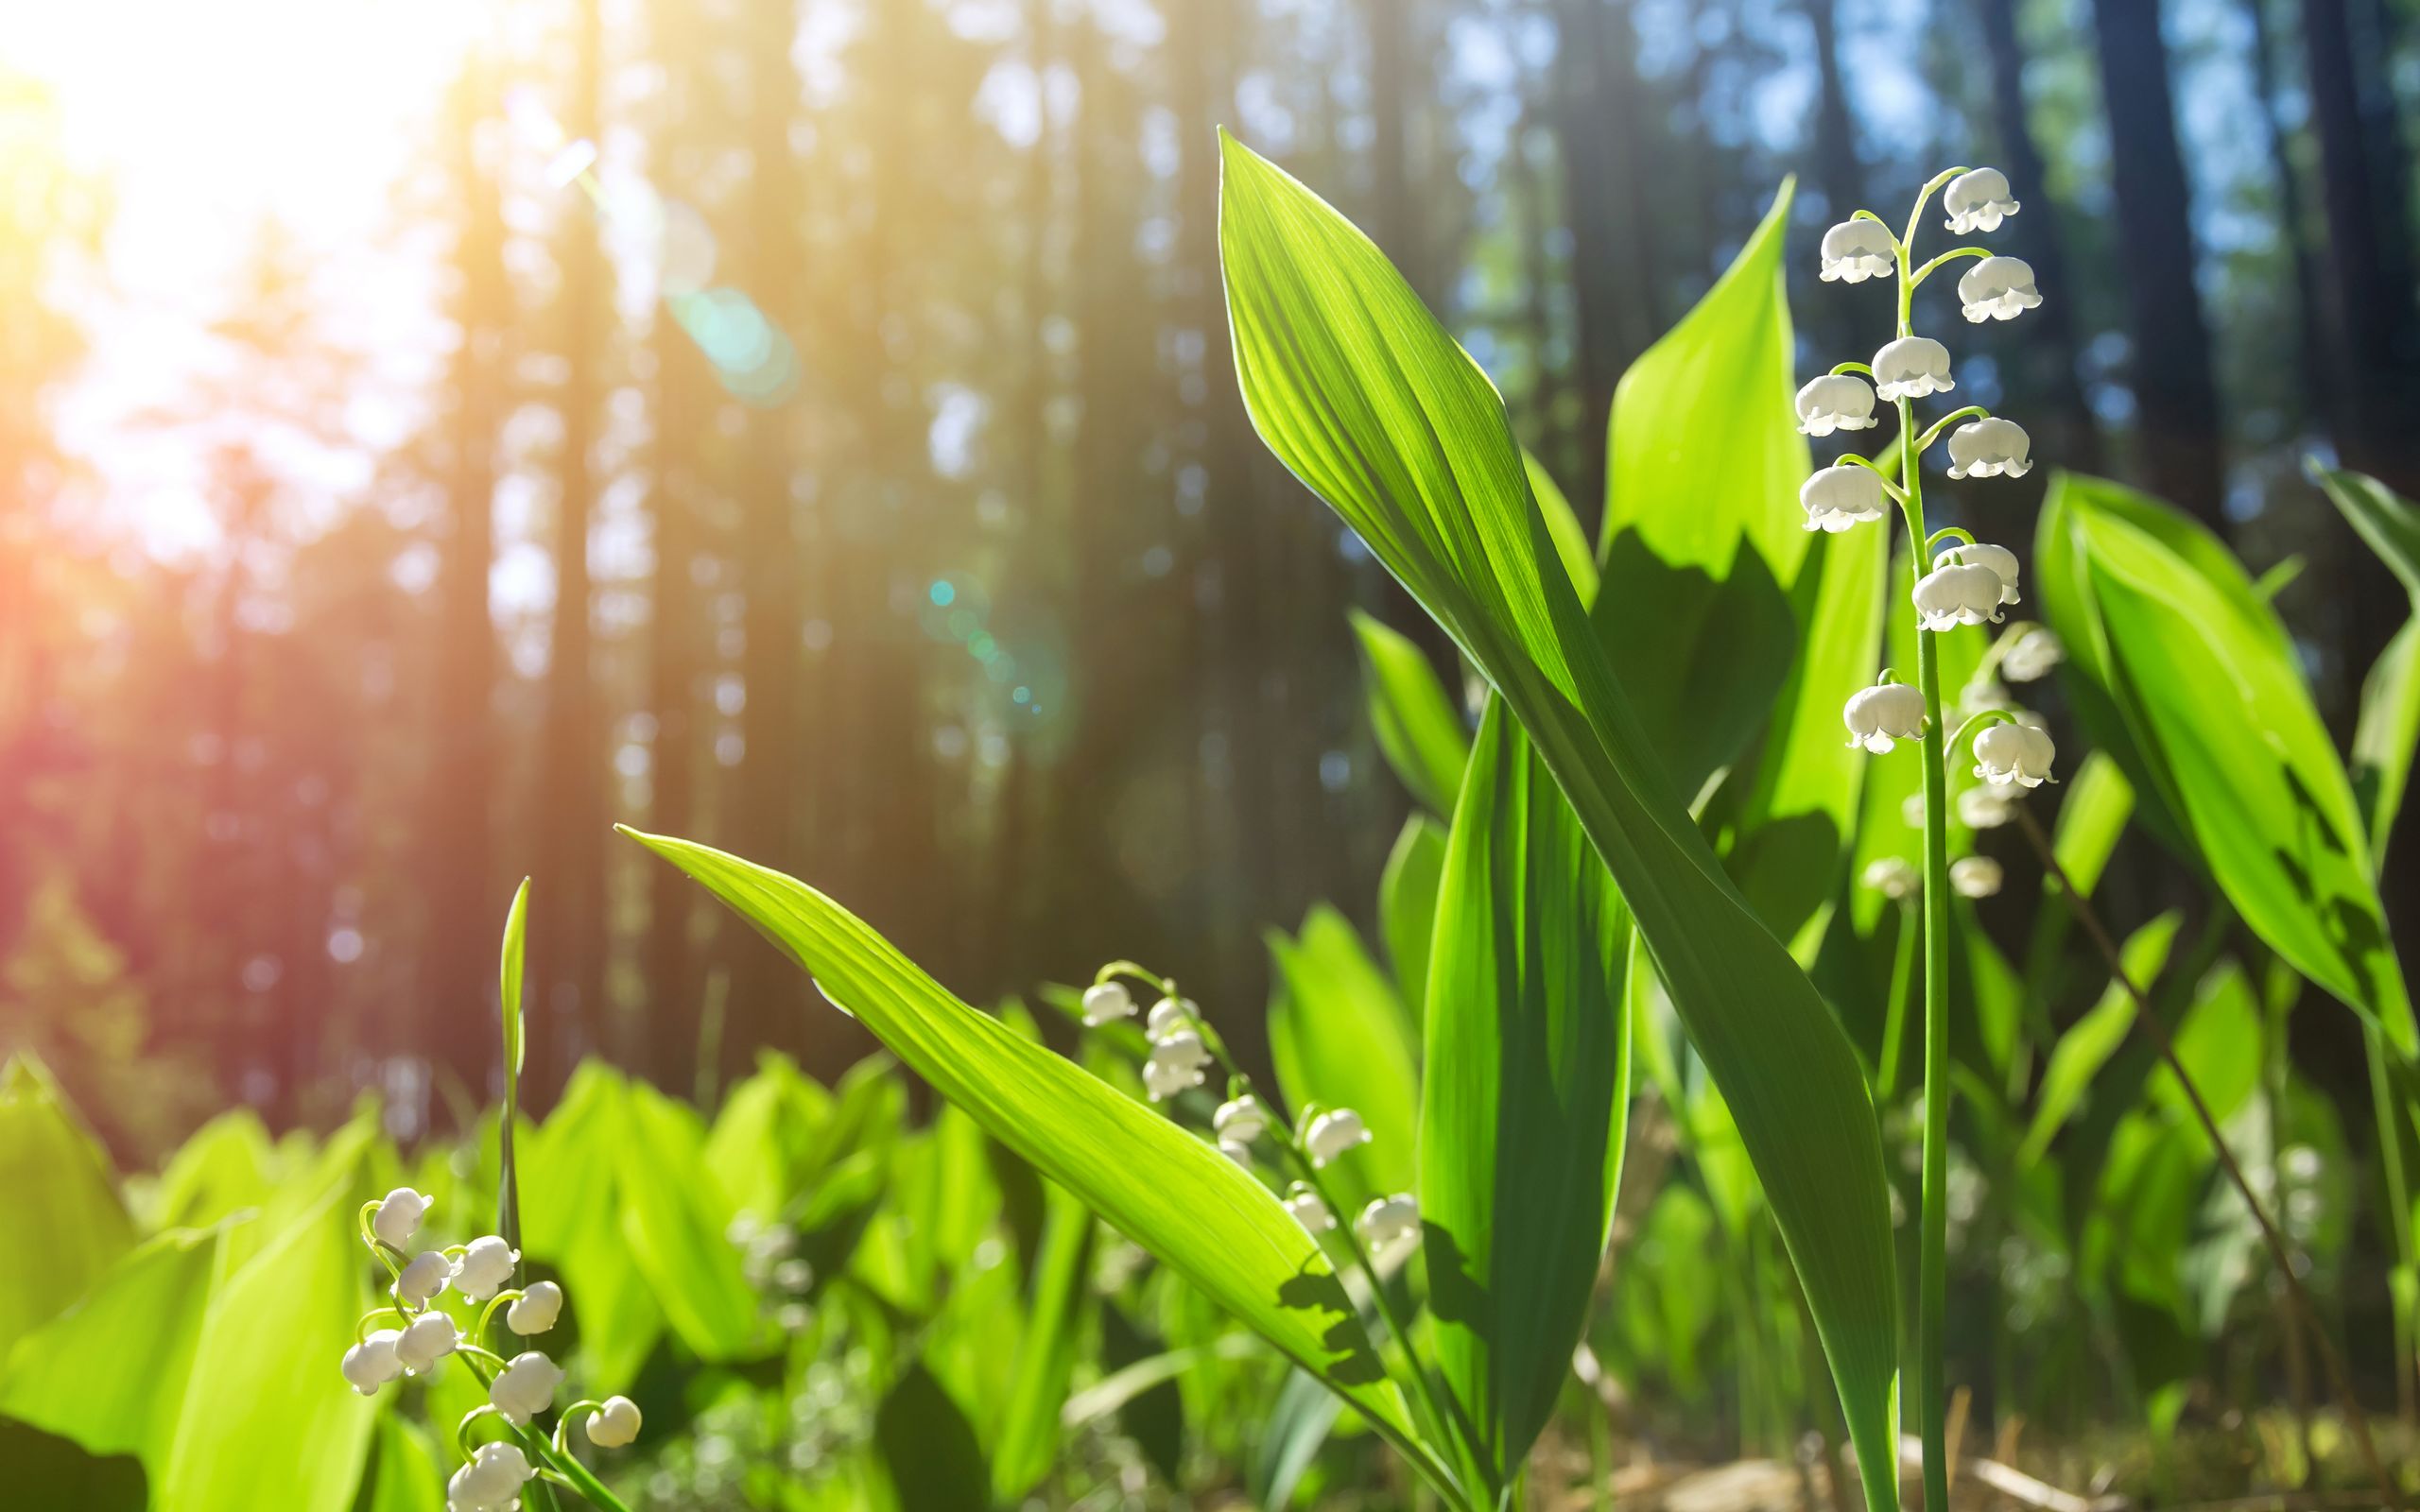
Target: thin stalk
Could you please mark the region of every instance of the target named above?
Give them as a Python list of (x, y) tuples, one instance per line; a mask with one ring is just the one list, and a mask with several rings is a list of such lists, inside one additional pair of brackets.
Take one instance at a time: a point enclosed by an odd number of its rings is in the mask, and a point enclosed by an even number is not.
[(1896, 1095), (1908, 1010), (1913, 983), (1915, 953), (1922, 930), (1916, 912), (1900, 903), (1899, 923), (1877, 1073), (1876, 1101), (1886, 1104)]
[(2384, 1505), (2400, 1512), (2406, 1507), (2400, 1486), (2382, 1461), (2341, 1356), (2299, 1279), (2296, 1255), (2255, 1191), (2195, 1082), (2179, 1058), (2169, 1028), (2124, 964), (2120, 951), (2058, 858), (2049, 839), (2028, 808), (2016, 809), (2017, 824), (2060, 888), (2065, 902), (2135, 1007), (2134, 1020), (2151, 1038), (2212, 1146), (2222, 1170), (2253, 1217), (2291, 1304), (2307, 1323), (2349, 1433)]
[(2391, 1278), (2398, 1415), (2407, 1424), (2414, 1419), (2415, 1396), (2414, 1292), (2420, 1288), (2420, 1263), (2415, 1263), (2411, 1228), (2411, 1208), (2404, 1167), (2399, 1120), (2388, 1080), (2385, 1045), (2377, 1027), (2365, 1027), (2365, 1046), (2375, 1122), (2378, 1132), (2382, 1176), (2386, 1189), (2390, 1217), (2386, 1226), (2394, 1234), (2397, 1260)]

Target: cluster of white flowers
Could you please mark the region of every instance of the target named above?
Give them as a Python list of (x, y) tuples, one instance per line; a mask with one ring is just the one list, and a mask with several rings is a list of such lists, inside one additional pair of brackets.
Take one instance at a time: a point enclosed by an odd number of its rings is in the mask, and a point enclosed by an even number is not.
[[(565, 1301), (560, 1285), (544, 1280), (517, 1290), (510, 1287), (521, 1256), (501, 1235), (483, 1235), (463, 1246), (407, 1254), (433, 1203), (428, 1194), (401, 1187), (361, 1210), (361, 1237), (390, 1274), (393, 1305), (373, 1311), (339, 1365), (343, 1378), (366, 1398), (401, 1377), (424, 1374), (448, 1356), (461, 1357), (488, 1386), (488, 1403), (472, 1418), (492, 1414), (514, 1431), (515, 1438), (480, 1445), (448, 1482), (448, 1512), (509, 1512), (519, 1505), (522, 1487), (538, 1473), (517, 1435), (551, 1409), (566, 1375), (545, 1353), (527, 1349), (508, 1361), (485, 1349), (485, 1332), (500, 1304), (510, 1332), (526, 1339), (553, 1330)], [(576, 1402), (563, 1417), (586, 1410), (589, 1439), (600, 1447), (619, 1447), (635, 1439), (641, 1417), (635, 1403), (617, 1396), (604, 1402)], [(449, 1290), (468, 1303), (486, 1305), (477, 1326), (468, 1335), (436, 1302)], [(401, 1326), (368, 1331), (368, 1322), (389, 1316)]]

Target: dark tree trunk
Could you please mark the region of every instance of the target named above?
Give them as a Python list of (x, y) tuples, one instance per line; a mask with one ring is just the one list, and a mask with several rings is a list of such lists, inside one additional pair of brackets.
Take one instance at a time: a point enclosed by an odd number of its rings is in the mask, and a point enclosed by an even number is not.
[(2270, 0), (2247, 0), (2245, 10), (2250, 24), (2255, 93), (2260, 105), (2260, 125), (2279, 197), (2279, 233), (2288, 246), (2291, 261), (2297, 325), (2297, 385), (2311, 417), (2324, 424), (2330, 421), (2335, 412), (2334, 376), (2328, 356), (2330, 321), (2320, 290), (2300, 177), (2290, 152), (2288, 135), (2277, 114), (2277, 46), (2268, 13)]
[(1858, 152), (1855, 125), (1841, 65), (1836, 0), (1802, 0), (1814, 36), (1819, 86), (1814, 135), (1817, 158), (1813, 179), (1825, 198), (1825, 215), (1832, 222), (1844, 219), (1860, 205), (1864, 194), (1863, 172)]
[(2224, 534), (2226, 527), (2219, 407), (2211, 364), (2209, 338), (2195, 278), (2196, 261), (2187, 181), (2176, 134), (2167, 51), (2156, 0), (2094, 0), (2104, 98), (2110, 127), (2114, 189), (2133, 342), (2131, 377), (2135, 405), (2137, 469), (2150, 490)]

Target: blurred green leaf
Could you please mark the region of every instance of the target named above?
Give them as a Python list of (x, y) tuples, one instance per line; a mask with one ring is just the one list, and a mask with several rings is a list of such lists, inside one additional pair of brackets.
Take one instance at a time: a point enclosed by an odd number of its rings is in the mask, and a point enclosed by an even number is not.
[(731, 1360), (751, 1353), (757, 1336), (757, 1297), (744, 1277), (738, 1251), (726, 1236), (734, 1214), (705, 1158), (705, 1137), (694, 1109), (640, 1082), (629, 1082), (622, 1089), (627, 1124), (619, 1156), (618, 1203), (624, 1238), (672, 1330), (694, 1351), (708, 1361)]
[(144, 1468), (130, 1457), (96, 1455), (65, 1437), (48, 1434), (29, 1425), (0, 1416), (0, 1472), (6, 1472), (9, 1506), (26, 1512), (144, 1512), (148, 1503)]
[(150, 1228), (205, 1228), (241, 1210), (260, 1205), (286, 1170), (257, 1114), (249, 1108), (235, 1108), (214, 1118), (185, 1141), (169, 1159), (144, 1211)]
[(2319, 471), (2322, 488), (2347, 521), (2402, 582), (2413, 601), (2414, 613), (2367, 671), (2353, 747), (2353, 781), (2376, 864), (2382, 859), (2402, 799), (2416, 745), (2420, 745), (2420, 508), (2371, 477), (2346, 471)]
[(793, 1196), (804, 1191), (820, 1136), (837, 1114), (834, 1095), (804, 1074), (789, 1057), (767, 1050), (759, 1055), (756, 1072), (730, 1089), (716, 1115), (706, 1142), (705, 1159), (737, 1211), (769, 1222), (780, 1218)]
[(1382, 753), (1417, 802), (1440, 816), (1451, 812), (1468, 753), (1469, 737), (1455, 702), (1425, 653), (1415, 643), (1371, 616), (1357, 610), (1350, 615), (1364, 665), (1368, 713)]
[(1446, 830), (1427, 814), (1415, 812), (1407, 818), (1382, 871), (1379, 894), (1380, 928), (1402, 1002), (1418, 1013), (1425, 1003), (1439, 891), (1446, 846)]
[(624, 1233), (620, 1191), (621, 1153), (628, 1136), (620, 1074), (597, 1061), (579, 1065), (545, 1123), (526, 1140), (525, 1242), (528, 1256), (550, 1263), (562, 1276), (592, 1389), (609, 1394), (630, 1386), (664, 1330), (664, 1314)]
[[(1786, 948), (1758, 920), (1707, 848), (1564, 573), (1547, 570), (1554, 549), (1498, 397), (1364, 235), (1290, 178), (1230, 139), (1225, 142), (1221, 237), (1238, 374), (1258, 432), (1283, 462), (1336, 509), (1453, 636), (1523, 724), (1616, 879), (1687, 1030), (1731, 1106), (1807, 1293), (1861, 1457), (1882, 1464), (1896, 1454), (1898, 1297), (1879, 1138), (1862, 1071), (1847, 1040)], [(1624, 673), (1665, 660), (1659, 626), (1633, 640), (1614, 640)], [(1895, 1486), (1877, 1476), (1867, 1486), (1875, 1507), (1895, 1505)], [(1610, 567), (1598, 604), (1622, 596)], [(1730, 458), (1705, 457), (1705, 468), (1729, 470)]]
[(5, 1194), (7, 1221), (0, 1224), (0, 1357), (23, 1335), (62, 1313), (135, 1244), (133, 1226), (118, 1195), (111, 1161), (45, 1069), (30, 1057), (16, 1057), (0, 1069), (0, 1194)]
[(1445, 1474), (1411, 1423), (1324, 1256), (1267, 1189), (1201, 1140), (951, 995), (846, 910), (793, 879), (687, 841), (625, 832), (701, 883), (810, 971), (824, 997), (848, 1011), (997, 1140), (1092, 1206), (1096, 1211), (1353, 1401), (1428, 1474)]
[(2323, 490), (2347, 522), (2404, 585), (2408, 593), (2420, 599), (2420, 507), (2401, 498), (2377, 479), (2349, 470), (2319, 470), (2316, 474)]
[(425, 1432), (392, 1412), (379, 1417), (370, 1469), (355, 1512), (449, 1512), (444, 1487), (452, 1467), (440, 1457)]
[(1420, 1087), (1416, 1023), (1387, 975), (1371, 958), (1351, 923), (1329, 905), (1318, 904), (1306, 916), (1297, 937), (1273, 929), (1265, 936), (1275, 968), (1275, 988), (1269, 1015), (1269, 1041), (1279, 1086), (1293, 1109), (1311, 1105), (1352, 1108), (1360, 1114), (1373, 1139), (1338, 1162), (1364, 1196), (1410, 1191), (1417, 1170)]
[(974, 1429), (961, 1407), (922, 1365), (911, 1366), (887, 1392), (874, 1417), (874, 1442), (889, 1471), (899, 1512), (977, 1512), (994, 1504), (990, 1476)]
[(2105, 752), (2096, 750), (2086, 755), (2076, 770), (2060, 803), (2052, 847), (2061, 868), (2087, 897), (2094, 892), (2134, 811), (2134, 793), (2122, 771)]
[(1003, 1503), (1016, 1503), (1041, 1483), (1056, 1460), (1060, 1447), (1062, 1418), (1087, 1310), (1095, 1221), (1089, 1209), (1056, 1185), (1046, 1189), (1047, 1215), (1030, 1289), (1026, 1299), (1025, 1329), (992, 1463), (994, 1496)]
[(1435, 1356), (1478, 1440), (1472, 1447), (1492, 1487), (1512, 1480), (1552, 1411), (1585, 1321), (1610, 1224), (1626, 1125), (1629, 1038), (1624, 988), (1630, 929), (1618, 894), (1550, 775), (1498, 700), (1489, 702), (1453, 825), (1429, 983), (1419, 1185)]
[[(2134, 1024), (2136, 1011), (2132, 995), (2122, 983), (2113, 980), (2094, 1005), (2061, 1036), (2045, 1065), (2033, 1115), (2014, 1161), (2019, 1168), (2030, 1167), (2047, 1153), (2053, 1139), (2084, 1098), (2095, 1076), (2114, 1055)], [(2171, 909), (2135, 931), (2122, 945), (2119, 955), (2128, 979), (2148, 990), (2164, 968), (2183, 920), (2182, 914)]]

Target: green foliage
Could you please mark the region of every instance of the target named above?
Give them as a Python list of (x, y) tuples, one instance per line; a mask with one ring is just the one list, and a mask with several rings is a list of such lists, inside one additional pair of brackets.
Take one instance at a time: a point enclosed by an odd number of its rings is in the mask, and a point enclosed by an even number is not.
[(1426, 1002), (1430, 955), (1446, 847), (1446, 829), (1426, 814), (1416, 813), (1408, 817), (1391, 852), (1380, 880), (1379, 911), (1382, 936), (1403, 1002), (1416, 1010)]
[(62, 1312), (134, 1244), (134, 1228), (118, 1194), (107, 1157), (39, 1062), (16, 1057), (0, 1069), (0, 1193), (6, 1193), (9, 1220), (0, 1227), (0, 1356), (27, 1332)]
[[(1220, 235), (1238, 371), (1256, 429), (1280, 458), (1344, 518), (1460, 644), (1535, 744), (1615, 878), (1693, 1040), (1730, 1104), (1808, 1295), (1860, 1453), (1878, 1463), (1895, 1453), (1897, 1301), (1880, 1147), (1862, 1074), (1845, 1038), (1786, 949), (1754, 915), (1697, 832), (1564, 574), (1542, 570), (1555, 551), (1497, 396), (1366, 238), (1300, 184), (1227, 139)], [(1878, 1506), (1893, 1503), (1895, 1489), (1878, 1476), (1868, 1488)], [(1599, 604), (1616, 594), (1610, 566)]]
[(1469, 737), (1455, 703), (1419, 645), (1373, 617), (1357, 611), (1351, 617), (1367, 673), (1368, 714), (1382, 753), (1417, 801), (1441, 816), (1451, 812), (1469, 750)]
[(1351, 923), (1333, 908), (1321, 904), (1307, 915), (1296, 938), (1272, 930), (1268, 939), (1278, 984), (1269, 1016), (1270, 1044), (1280, 1089), (1297, 1110), (1313, 1101), (1357, 1109), (1373, 1136), (1371, 1143), (1345, 1155), (1338, 1163), (1361, 1197), (1409, 1191), (1413, 1183), (1420, 1116), (1419, 1026), (1385, 972), (1371, 959)]
[(2327, 496), (2413, 596), (2415, 612), (2370, 668), (2362, 684), (2360, 715), (2353, 745), (2353, 781), (2375, 860), (2383, 856), (2402, 799), (2416, 746), (2420, 747), (2420, 508), (2374, 479), (2345, 471), (2322, 471), (2318, 476)]

